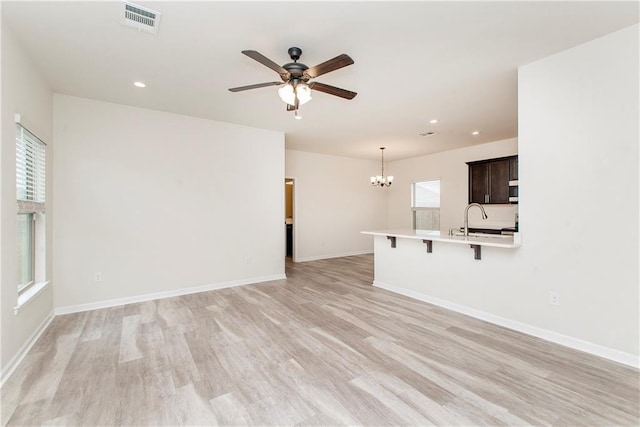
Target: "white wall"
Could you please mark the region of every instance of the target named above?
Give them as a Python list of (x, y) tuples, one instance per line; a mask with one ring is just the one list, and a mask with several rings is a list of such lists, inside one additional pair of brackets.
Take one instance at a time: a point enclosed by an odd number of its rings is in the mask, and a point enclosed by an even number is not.
[(370, 184), (369, 177), (379, 172), (380, 162), (289, 150), (286, 150), (286, 177), (295, 178), (294, 215), (294, 258), (296, 262), (373, 252), (373, 243), (370, 237), (361, 235), (359, 231), (386, 228), (387, 218), (386, 200), (388, 188), (375, 188)]
[(0, 160), (0, 176), (2, 192), (0, 203), (0, 246), (1, 260), (0, 264), (1, 286), (0, 290), (1, 330), (1, 367), (3, 376), (7, 373), (14, 357), (18, 356), (20, 351), (51, 313), (53, 308), (53, 294), (51, 286), (36, 297), (15, 316), (13, 308), (17, 303), (17, 236), (16, 221), (15, 140), (16, 136), (14, 114), (21, 113), (22, 123), (48, 144), (47, 149), (46, 259), (45, 263), (46, 277), (52, 279), (51, 269), (52, 251), (51, 239), (52, 221), (53, 216), (51, 210), (53, 200), (51, 186), (53, 168), (52, 161), (53, 148), (52, 131), (52, 92), (5, 22), (2, 22), (1, 62), (2, 70), (2, 122)]
[[(522, 67), (519, 72), (519, 162), (521, 247), (517, 249), (483, 248), (481, 261), (475, 261), (468, 247), (435, 242), (432, 254), (427, 254), (421, 241), (400, 240), (396, 249), (391, 249), (383, 237), (376, 239), (376, 281), (402, 292), (576, 348), (636, 366), (640, 363), (638, 211), (639, 195), (638, 174), (639, 136), (639, 29), (637, 25)], [(550, 290), (559, 293), (560, 305), (549, 305)], [(392, 166), (400, 176), (397, 163)]]
[[(80, 305), (202, 286), (257, 281), (284, 276), (284, 137), (282, 133), (56, 94), (54, 98), (54, 137), (56, 141), (54, 190), (56, 225), (54, 232), (54, 270), (57, 280), (55, 299), (56, 308)], [(95, 282), (95, 272), (102, 272), (102, 282)]]
[[(514, 155), (518, 154), (517, 138), (472, 146), (425, 156), (391, 162), (388, 166), (388, 173), (394, 176), (394, 185), (389, 189), (388, 210), (389, 228), (412, 229), (411, 200), (411, 183), (423, 181), (441, 180), (441, 188), (440, 229), (447, 232), (449, 228), (458, 228), (463, 226), (464, 210), (468, 203), (468, 167), (465, 162)], [(510, 227), (514, 225), (515, 214), (518, 209), (517, 205), (484, 205), (489, 219), (482, 221), (480, 209), (469, 210), (469, 221), (471, 226), (482, 228), (493, 228)]]
[(552, 288), (561, 294), (561, 306), (539, 312), (538, 324), (563, 333), (636, 355), (640, 354), (639, 349), (638, 203), (639, 89), (639, 26), (635, 25), (521, 68), (519, 72), (519, 145), (520, 155), (521, 225), (525, 233), (526, 245), (523, 249), (523, 278), (545, 298)]

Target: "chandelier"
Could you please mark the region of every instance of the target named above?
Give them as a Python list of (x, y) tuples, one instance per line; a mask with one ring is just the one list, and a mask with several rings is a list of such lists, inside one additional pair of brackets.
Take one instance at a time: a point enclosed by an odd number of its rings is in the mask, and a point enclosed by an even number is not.
[(375, 176), (371, 176), (370, 180), (373, 186), (388, 187), (392, 185), (393, 180), (393, 176), (384, 177), (384, 151), (385, 147), (380, 147), (381, 153), (381, 175)]

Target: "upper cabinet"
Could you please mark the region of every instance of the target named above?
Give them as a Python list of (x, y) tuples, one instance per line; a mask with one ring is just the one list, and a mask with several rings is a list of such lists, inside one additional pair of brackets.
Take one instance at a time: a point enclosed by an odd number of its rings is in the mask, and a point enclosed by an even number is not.
[(509, 180), (512, 181), (517, 181), (518, 179), (518, 156), (512, 156), (510, 157), (509, 158)]
[(469, 203), (492, 204), (505, 204), (517, 202), (517, 198), (510, 197), (513, 191), (510, 187), (510, 181), (517, 181), (518, 159), (517, 155), (508, 157), (498, 158), (471, 162), (467, 162), (469, 169)]

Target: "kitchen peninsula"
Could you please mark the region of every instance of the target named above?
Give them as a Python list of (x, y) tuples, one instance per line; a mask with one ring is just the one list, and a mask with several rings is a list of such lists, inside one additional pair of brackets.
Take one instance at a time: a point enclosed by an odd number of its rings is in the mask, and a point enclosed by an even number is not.
[(467, 236), (457, 234), (441, 235), (441, 231), (404, 229), (396, 230), (363, 231), (360, 233), (377, 236), (383, 236), (390, 241), (391, 248), (397, 248), (397, 238), (403, 239), (422, 240), (426, 246), (428, 254), (433, 252), (433, 241), (438, 242), (469, 245), (474, 251), (474, 258), (478, 260), (481, 259), (481, 247), (484, 246), (500, 248), (516, 248), (520, 246), (521, 240), (520, 233), (514, 233), (510, 235), (475, 233), (471, 233)]
[(443, 233), (439, 231), (425, 231), (409, 229), (391, 229), (385, 230), (364, 231), (360, 233), (374, 236), (374, 285), (404, 295), (487, 320), (486, 313), (482, 313), (486, 308), (477, 305), (478, 298), (483, 294), (485, 286), (495, 282), (501, 277), (514, 277), (518, 274), (514, 260), (521, 244), (521, 234), (517, 232), (512, 235), (485, 235), (472, 233), (468, 236)]

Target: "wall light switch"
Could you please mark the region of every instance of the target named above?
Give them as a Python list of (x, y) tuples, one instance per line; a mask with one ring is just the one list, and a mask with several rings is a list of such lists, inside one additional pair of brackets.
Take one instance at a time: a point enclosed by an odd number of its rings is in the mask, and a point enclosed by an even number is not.
[(103, 278), (102, 274), (101, 272), (97, 272), (94, 274), (94, 278), (95, 282), (102, 282)]

